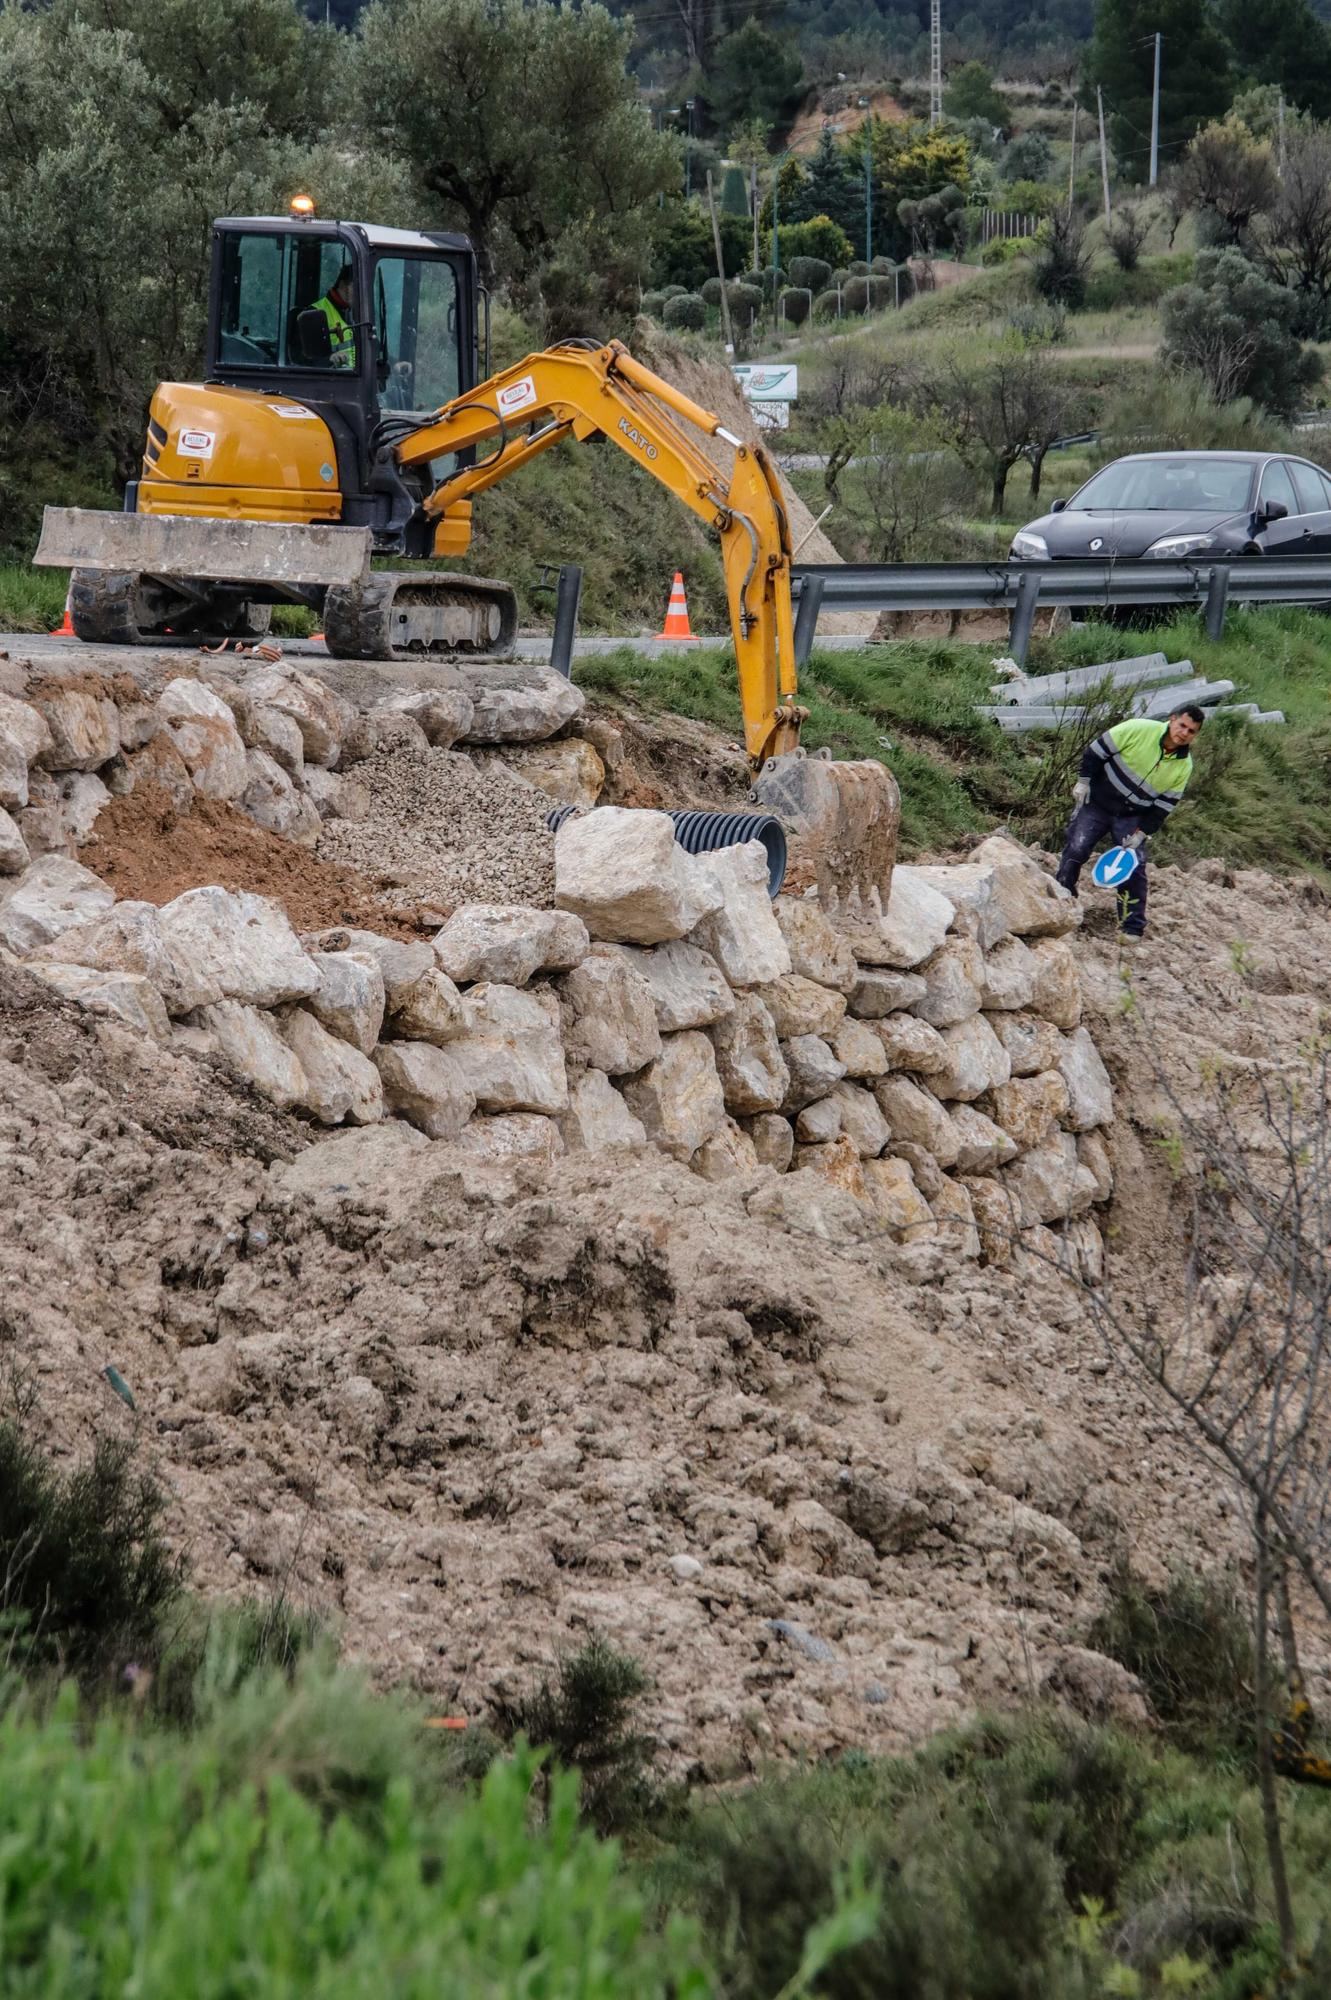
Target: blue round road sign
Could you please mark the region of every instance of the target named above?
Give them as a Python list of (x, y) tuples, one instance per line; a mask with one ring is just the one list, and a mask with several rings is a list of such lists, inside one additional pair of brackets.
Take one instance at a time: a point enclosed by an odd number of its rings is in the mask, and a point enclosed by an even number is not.
[(1124, 846), (1116, 846), (1109, 849), (1097, 859), (1092, 870), (1092, 878), (1099, 887), (1118, 888), (1127, 883), (1138, 867), (1138, 855), (1134, 849)]

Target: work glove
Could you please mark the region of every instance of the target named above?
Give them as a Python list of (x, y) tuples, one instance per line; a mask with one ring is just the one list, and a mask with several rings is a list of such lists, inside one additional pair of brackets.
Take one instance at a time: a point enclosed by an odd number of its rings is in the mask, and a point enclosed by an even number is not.
[(1079, 779), (1074, 785), (1072, 794), (1075, 808), (1079, 809), (1083, 807), (1089, 802), (1090, 794), (1090, 781), (1086, 779)]
[(1146, 835), (1140, 828), (1133, 831), (1122, 844), (1125, 848), (1136, 851), (1144, 845)]

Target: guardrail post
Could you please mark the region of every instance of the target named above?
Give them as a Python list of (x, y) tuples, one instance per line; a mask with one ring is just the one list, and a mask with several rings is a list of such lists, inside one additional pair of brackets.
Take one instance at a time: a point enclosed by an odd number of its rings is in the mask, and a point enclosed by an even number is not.
[(567, 564), (560, 567), (558, 575), (555, 620), (550, 665), (564, 677), (571, 679), (573, 648), (578, 622), (583, 574), (581, 566)]
[(812, 647), (825, 586), (824, 579), (817, 577), (806, 577), (801, 582), (794, 628), (794, 651), (796, 668), (802, 670), (807, 663)]
[(1205, 625), (1208, 638), (1218, 640), (1223, 636), (1230, 582), (1230, 573), (1227, 565), (1217, 564), (1210, 569), (1205, 604)]
[(1017, 665), (1024, 667), (1030, 646), (1042, 580), (1038, 570), (1030, 569), (1019, 575), (1016, 582), (1016, 594), (1010, 630), (1010, 653)]

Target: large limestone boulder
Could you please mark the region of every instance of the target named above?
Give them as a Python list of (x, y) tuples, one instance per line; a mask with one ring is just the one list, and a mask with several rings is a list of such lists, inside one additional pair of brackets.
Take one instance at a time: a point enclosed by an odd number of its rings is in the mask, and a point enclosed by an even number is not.
[(1067, 1087), (1068, 1106), (1064, 1121), (1073, 1132), (1082, 1132), (1111, 1123), (1114, 1117), (1112, 1084), (1100, 1054), (1086, 1028), (1079, 1028), (1065, 1040), (1059, 1058), (1059, 1071)]
[(947, 1061), (929, 1080), (941, 1099), (970, 1101), (1008, 1081), (1011, 1073), (1009, 1058), (984, 1015), (976, 1015), (942, 1032), (947, 1049)]
[(27, 844), (20, 829), (8, 812), (0, 808), (0, 875), (17, 875), (28, 867), (31, 857)]
[(555, 839), (555, 902), (582, 918), (593, 938), (646, 945), (682, 938), (693, 932), (704, 917), (720, 909), (725, 896), (717, 879), (677, 845), (672, 821), (662, 813), (605, 807), (565, 822)]
[(390, 1016), (404, 1004), (411, 990), (422, 976), (437, 968), (432, 948), (424, 942), (391, 939), (376, 932), (339, 927), (307, 936), (303, 941), (309, 948), (328, 951), (354, 950), (368, 953), (379, 967), (384, 984), (386, 1010)]
[(1078, 1160), (1075, 1136), (1066, 1132), (1055, 1132), (1042, 1144), (1024, 1153), (1002, 1172), (1003, 1185), (1020, 1206), (1021, 1227), (1055, 1222), (1088, 1209), (1095, 1197), (1095, 1177)]
[(275, 1016), (266, 1010), (226, 998), (191, 1015), (191, 1026), (204, 1031), (229, 1067), (268, 1100), (285, 1110), (303, 1103), (307, 1083), (298, 1056), (282, 1036)]
[(1034, 996), (1039, 962), (1023, 941), (1010, 936), (997, 945), (982, 961), (981, 976), (982, 1006), (987, 1010), (1015, 1012), (1029, 1007)]
[(735, 1010), (735, 997), (714, 957), (695, 943), (673, 940), (650, 950), (624, 945), (614, 947), (648, 986), (656, 1013), (657, 1025), (662, 1034), (710, 1026)]
[(661, 1055), (622, 1087), (629, 1107), (643, 1123), (650, 1141), (677, 1159), (687, 1163), (702, 1145), (719, 1131), (728, 1114), (711, 1042), (701, 1031), (686, 1031), (665, 1037)]
[(539, 971), (566, 971), (580, 964), (589, 949), (588, 931), (579, 918), (568, 913), (521, 906), (471, 904), (458, 909), (435, 938), (432, 946), (441, 969), (460, 985), (492, 980), (521, 988)]
[(187, 891), (162, 907), (159, 918), (163, 938), (172, 955), (191, 964), (199, 976), (218, 986), (223, 996), (251, 1006), (270, 1007), (307, 998), (318, 988), (318, 974), (277, 901), (247, 893), (234, 894), (214, 885)]
[(972, 939), (950, 936), (922, 968), (927, 990), (913, 1010), (918, 1017), (939, 1030), (948, 1028), (979, 1012), (982, 1004), (982, 987), (984, 975), (984, 953)]
[(552, 1118), (531, 1112), (476, 1116), (464, 1129), (453, 1143), (456, 1150), (486, 1161), (501, 1161), (521, 1158), (542, 1160), (548, 1163), (561, 1156), (565, 1149), (559, 1124)]
[(1075, 956), (1067, 943), (1057, 938), (1038, 939), (1030, 949), (1036, 961), (1036, 980), (1031, 1002), (1032, 1011), (1066, 1032), (1075, 1031), (1080, 1021), (1082, 1004), (1081, 985)]
[(812, 1173), (865, 1204), (869, 1201), (868, 1184), (865, 1177), (867, 1169), (849, 1137), (841, 1136), (827, 1143), (795, 1146), (792, 1168), (794, 1174)]
[(890, 1066), (884, 1043), (871, 1024), (845, 1016), (827, 1037), (835, 1056), (844, 1066), (847, 1077), (860, 1081), (871, 1081), (887, 1073)]
[(1108, 1149), (1100, 1132), (1092, 1128), (1077, 1135), (1078, 1162), (1090, 1172), (1095, 1183), (1095, 1202), (1108, 1201), (1113, 1193), (1114, 1177)]
[(554, 741), (505, 747), (497, 753), (502, 761), (527, 781), (556, 801), (587, 809), (595, 805), (605, 785), (605, 764), (595, 747), (582, 736), (572, 736)]
[(855, 955), (861, 964), (908, 970), (921, 964), (938, 950), (955, 916), (955, 905), (915, 868), (899, 864), (893, 870), (888, 907), (875, 933), (857, 929), (854, 938)]
[(1015, 1078), (995, 1088), (992, 1095), (995, 1118), (1019, 1153), (1044, 1144), (1067, 1113), (1069, 1102), (1067, 1086), (1059, 1070), (1049, 1070), (1030, 1077)]
[(642, 1122), (629, 1108), (623, 1096), (601, 1068), (587, 1070), (570, 1085), (569, 1109), (559, 1116), (559, 1126), (566, 1152), (596, 1151), (614, 1147), (642, 1150), (648, 1143), (646, 1130)]
[(116, 904), (95, 920), (72, 926), (36, 953), (41, 960), (144, 976), (160, 994), (169, 1014), (178, 1017), (221, 1000), (222, 989), (217, 979), (201, 972), (199, 966), (170, 947), (163, 932), (157, 907), (147, 902), (127, 901)]
[(945, 1169), (955, 1165), (960, 1151), (960, 1140), (949, 1113), (930, 1092), (907, 1077), (894, 1075), (883, 1079), (874, 1087), (874, 1096), (888, 1124), (893, 1144), (903, 1141), (920, 1146)]
[[(889, 1124), (873, 1094), (868, 1090), (846, 1079), (835, 1086), (828, 1099), (822, 1101), (838, 1108), (840, 1132), (851, 1140), (862, 1159), (873, 1159), (881, 1154), (892, 1136)], [(800, 1116), (808, 1117), (807, 1111)]]
[(960, 1176), (960, 1184), (971, 1200), (974, 1217), (979, 1232), (982, 1261), (997, 1268), (1007, 1268), (1012, 1262), (1022, 1224), (1022, 1206), (1018, 1194), (1008, 1186), (1005, 1179)]
[(1009, 930), (1021, 937), (1058, 936), (1078, 927), (1082, 918), (1078, 902), (1022, 846), (1003, 835), (992, 835), (972, 850), (971, 865), (989, 867), (993, 872), (995, 891)]
[(853, 952), (846, 941), (836, 930), (814, 899), (782, 896), (773, 905), (774, 913), (790, 953), (791, 971), (848, 996), (859, 983), (860, 975)]
[(165, 717), (171, 738), (186, 765), (197, 791), (221, 801), (239, 799), (251, 781), (246, 750), (229, 705), (199, 680), (180, 677), (169, 682), (158, 699), (159, 712)]
[(790, 951), (774, 913), (767, 886), (768, 872), (766, 853), (760, 841), (751, 841), (695, 857), (720, 892), (720, 906), (703, 917), (696, 930), (695, 942), (713, 954), (732, 988), (761, 987), (791, 971)]
[(432, 965), (406, 987), (396, 989), (396, 1003), (389, 1014), (385, 1031), (390, 1037), (445, 1046), (467, 1031), (470, 1016), (467, 1005), (454, 982), (440, 969)]
[(300, 781), (307, 803), (323, 821), (343, 820), (352, 823), (362, 823), (368, 818), (372, 808), (372, 796), (368, 787), (357, 779), (341, 771), (335, 772), (311, 763), (303, 768)]
[(929, 1201), (930, 1208), (942, 1241), (953, 1254), (964, 1259), (979, 1258), (981, 1246), (972, 1200), (965, 1187), (951, 1178), (943, 1177), (939, 1188)]
[(755, 1147), (746, 1132), (731, 1118), (727, 1118), (716, 1132), (697, 1149), (690, 1162), (690, 1170), (704, 1179), (716, 1182), (740, 1178), (757, 1173), (760, 1164)]
[(554, 736), (581, 713), (586, 703), (582, 691), (547, 664), (513, 661), (476, 663), (460, 660), (453, 664), (473, 704), (473, 716), (464, 740), (480, 744), (539, 742)]
[(256, 741), (253, 747), (262, 750), (291, 777), (300, 779), (304, 768), (304, 749), (300, 730), (293, 717), (280, 710), (264, 705), (255, 705)]
[(260, 826), (299, 845), (313, 846), (323, 825), (317, 807), (296, 785), (289, 774), (264, 749), (247, 750), (247, 780), (239, 796), (240, 808)]
[(327, 1031), (369, 1057), (379, 1039), (385, 1010), (385, 992), (382, 974), (375, 959), (368, 953), (353, 951), (313, 952), (309, 955), (318, 975), (318, 985), (308, 999), (308, 1009)]
[(29, 801), (29, 761), (21, 744), (0, 728), (0, 805), (5, 811), (25, 808)]
[(858, 1018), (876, 1020), (895, 1012), (913, 1007), (926, 993), (926, 981), (917, 974), (878, 968), (862, 968), (849, 999), (849, 1012)]
[(1062, 1038), (1054, 1024), (1030, 1013), (994, 1012), (990, 1018), (990, 1026), (1009, 1056), (1013, 1076), (1029, 1076), (1056, 1067), (1062, 1047)]
[(387, 1109), (408, 1121), (432, 1140), (453, 1140), (476, 1111), (476, 1100), (451, 1052), (424, 1042), (400, 1041), (379, 1044), (372, 1058), (381, 1080)]
[(95, 1015), (116, 1019), (164, 1044), (170, 1039), (171, 1025), (161, 997), (150, 981), (140, 974), (117, 971), (105, 971), (68, 963), (33, 961), (32, 968), (47, 984)]
[(794, 1129), (797, 1147), (830, 1143), (841, 1136), (842, 1126), (841, 1109), (835, 1098), (830, 1095), (807, 1106), (796, 1115)]
[(899, 1241), (906, 1243), (917, 1241), (934, 1234), (936, 1225), (930, 1207), (917, 1187), (909, 1162), (894, 1156), (864, 1162), (863, 1170), (866, 1187), (866, 1198), (881, 1224)]
[(793, 1155), (794, 1135), (791, 1123), (784, 1117), (770, 1112), (751, 1117), (743, 1121), (743, 1126), (753, 1145), (758, 1163), (784, 1175), (789, 1169)]
[(1001, 904), (994, 868), (971, 863), (947, 865), (923, 865), (914, 871), (921, 881), (936, 889), (954, 905), (952, 928), (956, 933), (974, 939), (986, 953), (1008, 934), (1008, 923)]
[(123, 755), (123, 788), (127, 793), (142, 784), (152, 784), (164, 793), (179, 813), (189, 813), (196, 793), (188, 767), (165, 728), (142, 749)]
[(20, 799), (3, 799), (5, 806), (27, 804), (26, 767), (35, 764), (45, 764), (46, 754), (53, 749), (52, 735), (45, 717), (34, 704), (0, 693), (0, 734), (17, 752), (25, 767), (24, 797)]
[(987, 1173), (1015, 1157), (1019, 1148), (1003, 1127), (969, 1103), (957, 1102), (950, 1107), (950, 1116), (959, 1139), (959, 1150), (955, 1164), (957, 1171), (963, 1174)]
[(468, 1020), (466, 1031), (448, 1045), (447, 1055), (481, 1111), (530, 1111), (555, 1115), (567, 1109), (569, 1101), (558, 998), (547, 988), (527, 990), (487, 981), (470, 989), (466, 997)]
[(890, 1070), (906, 1070), (930, 1076), (947, 1066), (947, 1049), (939, 1030), (912, 1014), (893, 1014), (872, 1023), (872, 1028)]
[(418, 725), (428, 747), (449, 749), (471, 730), (474, 717), (474, 702), (463, 687), (438, 687), (404, 690), (389, 696), (376, 712), (376, 721), (383, 710), (408, 717)]
[(306, 1082), (300, 1102), (317, 1120), (331, 1126), (347, 1121), (358, 1126), (378, 1122), (384, 1115), (384, 1092), (376, 1064), (347, 1041), (332, 1034), (306, 1008), (296, 1007), (284, 1011), (279, 1018), (279, 1031), (300, 1064)]
[(93, 771), (110, 760), (121, 748), (119, 716), (115, 701), (101, 690), (103, 684), (90, 680), (72, 679), (62, 684), (46, 684), (31, 695), (31, 705), (39, 712), (47, 727), (49, 740), (39, 751), (35, 761), (46, 771)]
[(846, 1013), (845, 995), (795, 973), (789, 973), (760, 987), (759, 995), (768, 1009), (782, 1039), (806, 1035), (832, 1037)]
[(41, 856), (20, 876), (0, 885), (0, 944), (23, 957), (72, 928), (103, 915), (115, 903), (114, 891), (95, 874), (74, 861), (55, 853)]
[(352, 705), (312, 676), (288, 668), (278, 669), (260, 669), (248, 674), (243, 686), (256, 705), (273, 708), (290, 717), (300, 732), (304, 763), (331, 768), (339, 762), (344, 742), (358, 718)]
[[(63, 775), (58, 781), (61, 819), (73, 842), (79, 846), (90, 837), (99, 814), (111, 802), (112, 792), (96, 773), (72, 773)], [(4, 865), (4, 854), (0, 852), (0, 866)], [(15, 872), (12, 865), (4, 872)], [(6, 814), (5, 821), (13, 827)]]
[(560, 982), (565, 1047), (569, 1060), (617, 1076), (636, 1071), (661, 1054), (662, 1040), (650, 985), (616, 946), (599, 945)]
[(826, 1096), (845, 1073), (844, 1065), (838, 1060), (827, 1042), (820, 1037), (806, 1035), (794, 1037), (779, 1044), (788, 1072), (787, 1092), (781, 1108), (792, 1116), (816, 1099)]

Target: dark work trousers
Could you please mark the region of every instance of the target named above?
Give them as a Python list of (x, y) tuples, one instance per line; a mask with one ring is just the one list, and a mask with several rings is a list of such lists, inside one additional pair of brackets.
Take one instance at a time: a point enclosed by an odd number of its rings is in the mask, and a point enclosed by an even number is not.
[[(1076, 810), (1068, 826), (1063, 853), (1056, 874), (1057, 881), (1075, 894), (1081, 870), (1099, 845), (1122, 845), (1139, 825), (1131, 815), (1116, 815), (1089, 802)], [(1125, 934), (1141, 936), (1145, 931), (1148, 888), (1144, 849), (1138, 849), (1138, 866), (1129, 880), (1117, 893), (1119, 924)]]

